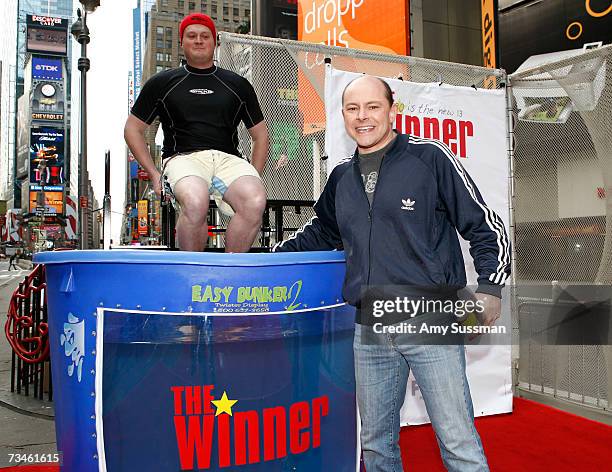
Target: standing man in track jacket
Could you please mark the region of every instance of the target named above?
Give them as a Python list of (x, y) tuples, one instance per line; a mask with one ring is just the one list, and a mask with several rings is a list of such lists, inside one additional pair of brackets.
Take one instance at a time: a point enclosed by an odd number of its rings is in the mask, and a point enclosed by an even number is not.
[[(374, 328), (376, 323), (394, 327), (411, 317), (405, 312), (386, 313), (384, 318), (371, 309), (364, 295), (368, 289), (399, 287), (413, 298), (443, 299), (467, 284), (457, 231), (468, 241), (478, 276), (477, 302), (482, 309), (479, 318), (483, 325), (493, 325), (501, 312), (501, 290), (509, 274), (510, 250), (508, 238), (501, 218), (487, 207), (473, 181), (446, 146), (438, 141), (395, 134), (393, 124), (397, 112), (389, 85), (379, 78), (364, 76), (353, 81), (344, 90), (342, 104), (346, 130), (358, 145), (353, 159), (335, 167), (315, 207), (316, 216), (291, 238), (276, 245), (275, 251), (300, 251), (344, 249), (347, 263), (343, 294), (346, 301), (357, 308), (354, 348), (357, 397), (362, 424), (361, 443), (366, 469), (370, 472), (402, 471), (399, 446), (400, 414), (410, 369), (417, 381), (438, 440), (443, 461), (449, 471), (487, 471), (488, 467), (480, 439), (474, 426), (472, 402), (465, 372), (465, 356), (462, 342), (426, 344), (410, 342), (389, 330), (382, 334)], [(415, 318), (450, 324), (455, 314), (425, 313)]]
[[(125, 139), (135, 158), (149, 175), (156, 194), (160, 197), (162, 188), (173, 197), (180, 209), (177, 225), (177, 239), (180, 250), (201, 251), (205, 248), (208, 234), (207, 217), (209, 198), (213, 197), (222, 212), (232, 217), (226, 232), (226, 252), (245, 252), (249, 250), (259, 230), (266, 203), (266, 193), (260, 177), (266, 162), (269, 140), (264, 118), (252, 85), (243, 77), (215, 65), (213, 59), (216, 42), (216, 28), (211, 18), (201, 13), (195, 13), (185, 17), (180, 24), (179, 34), (187, 65), (157, 73), (145, 83), (132, 109), (124, 130)], [(156, 168), (146, 145), (144, 132), (156, 117), (160, 118), (164, 136), (162, 171)], [(242, 120), (252, 139), (251, 163), (241, 158), (237, 148), (238, 142), (237, 127)]]

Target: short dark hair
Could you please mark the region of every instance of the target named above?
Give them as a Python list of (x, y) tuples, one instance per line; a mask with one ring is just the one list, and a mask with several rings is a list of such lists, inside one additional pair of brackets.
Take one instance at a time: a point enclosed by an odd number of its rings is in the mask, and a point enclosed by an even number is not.
[[(379, 77), (375, 76), (368, 76), (375, 79), (380, 82), (383, 87), (384, 91), (384, 95), (390, 106), (392, 106), (394, 102), (393, 97), (393, 92), (391, 88), (387, 82)], [(344, 104), (345, 93), (348, 88), (352, 83), (361, 78), (366, 77), (366, 75), (363, 75), (352, 80), (346, 85), (342, 93), (342, 104)]]

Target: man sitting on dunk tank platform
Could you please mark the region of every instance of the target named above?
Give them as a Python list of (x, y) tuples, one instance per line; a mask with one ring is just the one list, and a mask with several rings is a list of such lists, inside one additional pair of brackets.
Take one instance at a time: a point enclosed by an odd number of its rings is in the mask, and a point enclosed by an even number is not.
[[(180, 210), (176, 231), (179, 249), (187, 251), (201, 251), (205, 249), (208, 233), (207, 215), (210, 197), (214, 198), (219, 209), (231, 218), (226, 230), (225, 252), (248, 252), (261, 226), (262, 215), (266, 205), (266, 194), (261, 177), (266, 162), (269, 140), (266, 124), (253, 87), (245, 78), (215, 65), (213, 58), (216, 42), (216, 26), (209, 16), (199, 13), (187, 15), (180, 23), (179, 33), (186, 62), (183, 66), (157, 73), (145, 83), (125, 124), (124, 137), (133, 155), (150, 177), (155, 193), (161, 197), (162, 187)], [(164, 133), (161, 171), (156, 168), (145, 141), (145, 131), (158, 116)], [(241, 157), (237, 148), (238, 142), (237, 127), (242, 120), (252, 140), (251, 164)]]

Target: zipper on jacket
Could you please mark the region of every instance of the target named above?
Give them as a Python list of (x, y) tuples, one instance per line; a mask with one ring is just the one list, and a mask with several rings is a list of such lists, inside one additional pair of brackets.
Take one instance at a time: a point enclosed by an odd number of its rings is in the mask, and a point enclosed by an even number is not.
[(357, 166), (359, 170), (358, 174), (364, 196), (368, 205), (369, 234), (368, 241), (368, 272), (366, 285), (369, 286), (371, 273), (371, 254), (372, 224), (373, 226), (372, 218), (372, 214), (374, 206), (376, 194), (380, 183), (382, 170), (385, 160), (386, 153), (382, 158), (381, 164), (378, 171), (378, 175), (375, 189), (373, 195), (371, 205), (370, 203), (367, 194), (365, 190), (365, 186), (363, 180), (361, 176), (361, 171), (357, 161)]

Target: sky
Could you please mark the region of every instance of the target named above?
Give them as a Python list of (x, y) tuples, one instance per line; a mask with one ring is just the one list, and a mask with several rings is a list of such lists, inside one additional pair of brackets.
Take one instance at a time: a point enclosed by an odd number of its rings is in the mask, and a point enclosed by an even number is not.
[[(91, 39), (86, 53), (91, 62), (91, 68), (87, 75), (88, 137), (88, 168), (94, 191), (99, 204), (102, 204), (104, 193), (104, 158), (106, 149), (111, 151), (111, 198), (112, 206), (111, 231), (114, 242), (119, 243), (124, 206), (126, 177), (126, 148), (123, 136), (123, 129), (128, 113), (128, 73), (131, 69), (132, 59), (132, 10), (135, 5), (134, 0), (102, 0), (99, 8), (87, 18)], [(76, 87), (81, 79), (78, 69), (72, 76)], [(80, 56), (80, 46), (74, 39), (73, 49)], [(73, 121), (73, 126), (79, 126), (79, 121)], [(78, 142), (73, 146), (78, 150)]]

